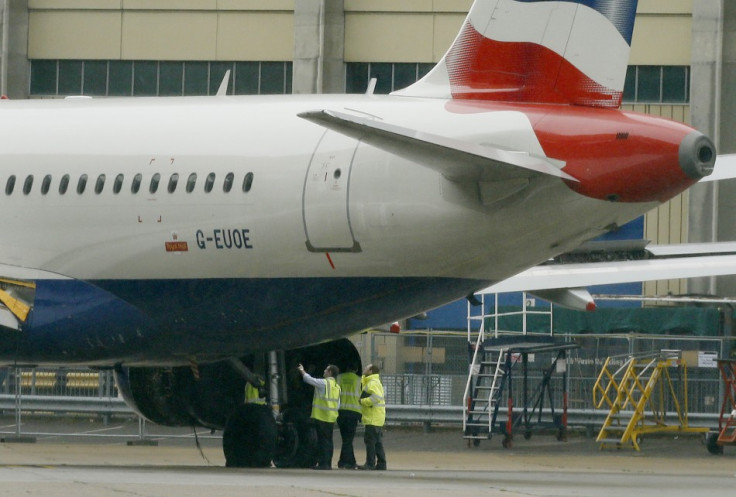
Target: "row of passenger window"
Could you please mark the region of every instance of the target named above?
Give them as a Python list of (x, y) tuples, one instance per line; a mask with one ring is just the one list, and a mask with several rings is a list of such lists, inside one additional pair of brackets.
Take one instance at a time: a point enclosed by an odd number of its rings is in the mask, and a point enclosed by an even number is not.
[[(154, 173), (148, 185), (148, 190), (152, 195), (158, 192), (161, 181), (161, 173)], [(230, 172), (225, 175), (222, 187), (224, 193), (229, 193), (235, 184), (235, 174)], [(143, 180), (143, 175), (139, 173), (133, 176), (130, 186), (131, 193), (136, 194), (140, 191)], [(168, 193), (174, 193), (177, 189), (180, 177), (179, 173), (172, 173), (168, 179), (167, 189)], [(94, 193), (101, 194), (104, 190), (107, 179), (106, 174), (99, 174), (94, 184)], [(58, 190), (59, 194), (67, 194), (71, 179), (69, 174), (64, 174), (59, 181)], [(116, 194), (120, 193), (124, 187), (125, 176), (121, 173), (115, 177), (112, 187), (112, 192)], [(85, 192), (89, 179), (88, 174), (83, 174), (77, 179), (76, 192), (81, 195)], [(213, 190), (217, 174), (212, 172), (206, 176), (204, 183), (204, 190), (207, 194)], [(191, 173), (187, 178), (185, 189), (187, 193), (192, 193), (195, 189), (198, 178), (197, 173)], [(48, 174), (43, 177), (40, 190), (43, 195), (49, 194), (52, 183), (52, 175)], [(254, 176), (252, 172), (248, 172), (243, 178), (242, 190), (245, 194), (251, 190)], [(28, 175), (25, 179), (22, 190), (25, 195), (29, 195), (32, 191), (34, 183), (34, 175)], [(5, 190), (6, 195), (10, 195), (14, 192), (16, 183), (16, 176), (11, 174), (6, 181)]]

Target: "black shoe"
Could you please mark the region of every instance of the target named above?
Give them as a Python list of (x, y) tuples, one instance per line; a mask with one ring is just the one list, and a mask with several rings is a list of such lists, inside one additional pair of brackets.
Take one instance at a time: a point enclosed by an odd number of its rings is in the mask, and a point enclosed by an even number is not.
[(376, 470), (380, 470), (384, 471), (387, 470), (387, 466), (385, 465), (376, 465), (374, 469)]
[(315, 466), (311, 469), (318, 470), (330, 470), (332, 469), (331, 466), (327, 466), (317, 465), (319, 466)]
[(343, 464), (338, 466), (341, 469), (353, 470), (357, 468), (358, 467), (354, 464)]
[(375, 470), (376, 468), (375, 466), (364, 464), (365, 465), (361, 465), (357, 466), (357, 469), (360, 470)]

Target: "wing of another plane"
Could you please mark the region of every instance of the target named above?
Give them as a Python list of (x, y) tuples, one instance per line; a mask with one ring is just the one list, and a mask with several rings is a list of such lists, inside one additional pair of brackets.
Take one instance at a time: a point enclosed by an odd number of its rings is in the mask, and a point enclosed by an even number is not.
[(700, 180), (700, 182), (711, 182), (716, 181), (736, 178), (736, 154), (726, 154), (722, 155), (718, 155), (713, 172), (708, 176)]
[(596, 307), (592, 297), (583, 288), (594, 285), (613, 284), (644, 281), (731, 275), (736, 274), (736, 242), (721, 242), (715, 243), (664, 245), (655, 245), (646, 248), (651, 255), (650, 259), (605, 262), (544, 264), (529, 269), (513, 277), (481, 290), (482, 294), (526, 291), (537, 295), (545, 299), (571, 308), (592, 310)]
[(440, 172), (449, 179), (459, 181), (502, 181), (526, 179), (536, 175), (544, 175), (573, 181), (577, 180), (560, 169), (565, 166), (563, 162), (522, 152), (509, 151), (487, 145), (475, 144), (395, 125), (382, 121), (330, 110), (316, 110), (298, 114), (303, 118), (327, 128), (431, 168)]

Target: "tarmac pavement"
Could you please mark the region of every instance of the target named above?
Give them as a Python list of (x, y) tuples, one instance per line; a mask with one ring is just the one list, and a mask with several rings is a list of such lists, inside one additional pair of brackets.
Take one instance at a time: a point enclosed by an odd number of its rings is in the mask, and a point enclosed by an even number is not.
[[(129, 420), (102, 424), (94, 420), (69, 420), (42, 419), (25, 421), (23, 433), (36, 432), (36, 443), (0, 443), (0, 496), (102, 497), (106, 496), (167, 497), (252, 495), (260, 497), (317, 496), (393, 497), (470, 496), (585, 496), (658, 495), (673, 497), (698, 495), (731, 496), (736, 492), (736, 447), (727, 447), (723, 456), (709, 455), (699, 436), (655, 437), (645, 439), (641, 452), (626, 450), (601, 451), (593, 439), (571, 434), (567, 442), (559, 442), (551, 435), (536, 435), (529, 440), (515, 440), (512, 449), (503, 449), (499, 438), (481, 443), (479, 447), (468, 448), (458, 429), (440, 429), (427, 433), (419, 429), (386, 428), (385, 438), (389, 471), (334, 470), (330, 472), (305, 470), (225, 468), (219, 439), (202, 432), (199, 437), (200, 452), (191, 433), (150, 427), (149, 431), (159, 442), (158, 446), (128, 446), (127, 441), (136, 439), (137, 423)], [(359, 463), (364, 456), (362, 438), (359, 434), (355, 444)], [(9, 441), (8, 424), (4, 422), (0, 429)], [(339, 451), (339, 435), (335, 433), (335, 447)], [(84, 437), (60, 433), (89, 433)]]

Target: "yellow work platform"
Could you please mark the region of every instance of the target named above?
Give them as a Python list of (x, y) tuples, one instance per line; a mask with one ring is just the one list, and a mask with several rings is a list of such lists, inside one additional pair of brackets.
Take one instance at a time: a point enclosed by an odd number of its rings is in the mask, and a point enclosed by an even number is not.
[[(669, 351), (638, 356), (629, 356), (618, 369), (614, 370), (611, 365), (621, 362), (621, 357), (608, 357), (593, 388), (593, 400), (596, 408), (609, 407), (609, 413), (597, 438), (602, 448), (615, 447), (631, 447), (639, 451), (641, 438), (647, 434), (668, 432), (689, 433), (706, 433), (709, 428), (697, 428), (688, 426), (687, 385), (687, 366), (679, 351)], [(672, 403), (678, 424), (668, 424), (666, 418), (667, 399)], [(675, 372), (681, 388), (676, 388), (671, 372)]]

